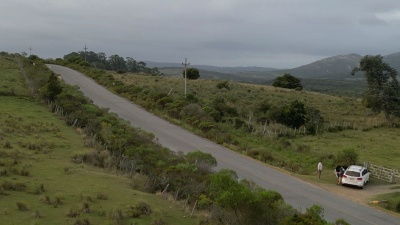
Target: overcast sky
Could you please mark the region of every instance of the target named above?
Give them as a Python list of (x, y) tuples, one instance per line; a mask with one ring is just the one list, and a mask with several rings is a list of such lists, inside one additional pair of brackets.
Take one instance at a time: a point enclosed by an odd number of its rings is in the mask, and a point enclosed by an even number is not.
[(186, 58), (193, 65), (238, 66), (256, 66), (280, 68), (291, 68), (307, 64), (326, 57), (355, 53), (363, 55), (384, 55), (399, 52), (400, 30), (400, 0), (106, 0), (0, 0), (0, 50), (14, 53), (29, 52), (29, 46), (33, 47), (32, 53), (44, 58), (53, 58), (62, 57), (71, 52), (83, 51), (84, 46), (88, 46), (88, 51), (103, 52), (108, 56), (115, 54), (124, 57), (132, 57), (138, 61), (172, 62), (181, 63)]

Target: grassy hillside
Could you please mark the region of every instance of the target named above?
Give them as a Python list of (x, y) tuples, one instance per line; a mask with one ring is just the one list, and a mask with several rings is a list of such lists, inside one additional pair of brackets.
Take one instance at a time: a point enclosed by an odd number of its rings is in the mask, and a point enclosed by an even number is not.
[[(184, 80), (180, 78), (159, 77), (134, 74), (120, 74), (87, 68), (75, 67), (95, 79), (101, 84), (118, 94), (137, 103), (147, 109), (191, 130), (233, 150), (252, 157), (266, 163), (283, 168), (294, 173), (302, 174), (302, 178), (309, 180), (316, 180), (316, 166), (319, 160), (323, 159), (325, 171), (331, 171), (338, 164), (343, 165), (343, 154), (347, 152), (354, 152), (359, 156), (356, 163), (361, 164), (366, 161), (391, 168), (399, 169), (399, 155), (397, 150), (399, 135), (398, 128), (387, 128), (382, 115), (374, 115), (362, 106), (360, 99), (348, 97), (341, 97), (312, 92), (281, 89), (269, 86), (209, 80), (188, 80), (188, 96), (184, 99)], [(319, 109), (324, 120), (324, 125), (316, 135), (305, 135), (302, 129), (296, 130), (274, 123), (264, 124), (257, 121), (257, 108), (263, 102), (268, 102), (274, 105), (283, 106), (295, 100), (303, 102), (307, 105)], [(227, 117), (216, 123), (210, 124), (203, 110), (215, 102), (224, 103), (226, 108), (237, 113), (236, 117)], [(337, 183), (333, 173), (328, 172), (318, 181), (333, 184)], [(236, 126), (237, 121), (246, 125)], [(218, 87), (221, 83), (225, 83), (223, 88)]]
[[(223, 141), (220, 143), (234, 150), (280, 167), (299, 173), (311, 175), (315, 174), (315, 166), (319, 159), (323, 159), (327, 168), (333, 168), (337, 162), (337, 156), (346, 149), (351, 149), (359, 155), (359, 164), (365, 161), (393, 168), (399, 169), (400, 161), (397, 149), (399, 137), (398, 129), (383, 127), (384, 121), (382, 115), (372, 115), (361, 103), (359, 99), (348, 97), (340, 97), (305, 91), (299, 92), (267, 86), (229, 82), (230, 90), (216, 88), (220, 81), (204, 80), (189, 80), (187, 87), (188, 93), (195, 95), (202, 104), (206, 105), (214, 99), (221, 97), (227, 100), (227, 104), (237, 109), (242, 120), (254, 122), (254, 114), (256, 106), (263, 100), (276, 104), (284, 105), (294, 100), (299, 100), (310, 106), (319, 109), (325, 120), (325, 132), (312, 136), (296, 136), (285, 138), (275, 138), (269, 134), (259, 134), (264, 127), (260, 124), (253, 123), (256, 131), (250, 133), (240, 129), (234, 129), (228, 124), (218, 124), (228, 132), (219, 134), (219, 136), (229, 136), (230, 142)], [(155, 77), (129, 74), (112, 74), (116, 79), (127, 85), (132, 85), (143, 91), (148, 89), (155, 90), (159, 93), (168, 93), (173, 98), (182, 97), (184, 92), (184, 81), (180, 78)], [(148, 108), (152, 105), (138, 98), (144, 95), (140, 93), (133, 95), (121, 93), (124, 97), (134, 100)], [(270, 123), (266, 128), (274, 133), (288, 130)], [(185, 126), (181, 121), (174, 121)]]
[(351, 54), (347, 55), (341, 55), (325, 58), (306, 65), (301, 66), (293, 69), (278, 71), (282, 74), (285, 73), (289, 73), (297, 77), (306, 78), (321, 78), (340, 79), (344, 79), (350, 77), (350, 73), (353, 68), (359, 66), (359, 63), (362, 56), (357, 54)]
[(1, 80), (0, 85), (0, 95), (3, 96), (15, 95), (16, 94), (20, 96), (27, 96), (31, 93), (29, 93), (29, 89), (26, 88), (25, 81), (24, 77), (22, 75), (18, 65), (15, 60), (15, 59), (9, 57), (1, 56), (0, 57), (0, 76)]
[[(208, 102), (217, 97), (224, 97), (228, 99), (230, 104), (233, 104), (243, 112), (251, 113), (259, 102), (266, 100), (274, 104), (285, 104), (297, 99), (304, 101), (311, 106), (315, 107), (322, 111), (324, 118), (334, 123), (342, 123), (344, 122), (353, 123), (359, 126), (368, 126), (382, 122), (382, 116), (368, 116), (368, 111), (361, 103), (359, 99), (353, 98), (341, 97), (306, 91), (300, 92), (293, 90), (271, 87), (273, 86), (240, 83), (234, 82), (229, 82), (230, 90), (216, 88), (217, 84), (222, 81), (210, 80), (189, 80), (187, 83), (187, 94), (194, 94), (202, 102)], [(182, 78), (156, 77), (134, 74), (119, 74), (113, 73), (113, 76), (127, 85), (132, 84), (141, 87), (150, 87), (158, 92), (167, 93), (172, 97), (178, 98), (184, 96), (184, 81)]]
[[(136, 191), (131, 188), (132, 180), (113, 172), (72, 161), (72, 156), (93, 151), (85, 146), (82, 136), (74, 129), (66, 125), (64, 121), (52, 114), (47, 107), (39, 105), (31, 98), (18, 64), (12, 57), (0, 56), (0, 148), (0, 224), (6, 225), (19, 224), (161, 224), (161, 220), (168, 224), (198, 224), (198, 217), (190, 218), (190, 213), (182, 211), (182, 206), (177, 205), (158, 195)], [(137, 218), (133, 218), (138, 208), (152, 210), (151, 215), (142, 215)]]

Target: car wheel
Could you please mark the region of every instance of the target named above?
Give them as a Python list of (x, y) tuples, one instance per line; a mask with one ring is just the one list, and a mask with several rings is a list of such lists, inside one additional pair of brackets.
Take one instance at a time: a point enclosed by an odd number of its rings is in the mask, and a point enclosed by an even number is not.
[(365, 183), (365, 181), (361, 187), (361, 189), (364, 189)]

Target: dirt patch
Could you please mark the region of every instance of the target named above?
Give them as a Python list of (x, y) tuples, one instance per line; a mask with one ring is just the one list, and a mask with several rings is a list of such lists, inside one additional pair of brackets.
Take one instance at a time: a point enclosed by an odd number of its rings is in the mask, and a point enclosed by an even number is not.
[(332, 184), (312, 182), (315, 185), (321, 188), (337, 195), (342, 196), (351, 200), (358, 203), (366, 205), (370, 204), (370, 201), (376, 200), (380, 199), (374, 199), (374, 196), (387, 193), (394, 192), (400, 189), (392, 189), (395, 187), (399, 187), (399, 184), (375, 184), (367, 183), (363, 189), (357, 188), (358, 187), (343, 186)]

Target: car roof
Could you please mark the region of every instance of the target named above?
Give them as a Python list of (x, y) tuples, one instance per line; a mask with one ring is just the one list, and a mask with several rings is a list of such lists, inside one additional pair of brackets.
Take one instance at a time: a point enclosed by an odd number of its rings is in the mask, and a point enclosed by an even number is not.
[(352, 165), (348, 167), (347, 170), (351, 171), (355, 171), (359, 172), (366, 167), (356, 165)]

